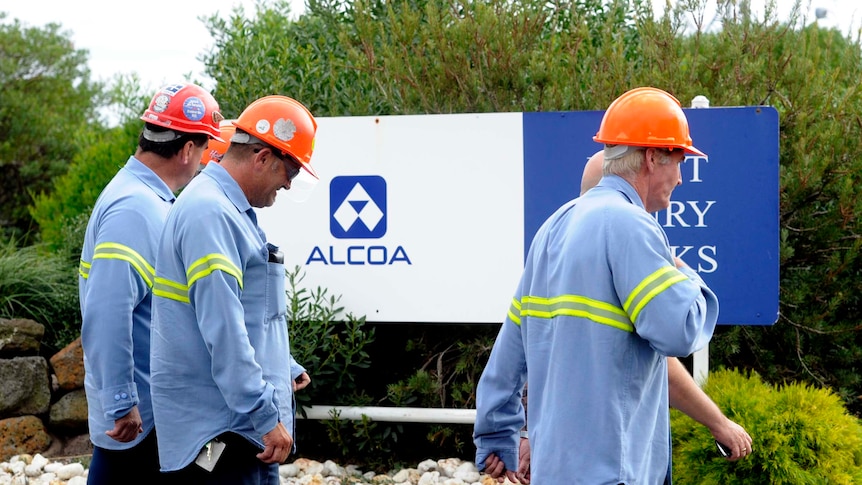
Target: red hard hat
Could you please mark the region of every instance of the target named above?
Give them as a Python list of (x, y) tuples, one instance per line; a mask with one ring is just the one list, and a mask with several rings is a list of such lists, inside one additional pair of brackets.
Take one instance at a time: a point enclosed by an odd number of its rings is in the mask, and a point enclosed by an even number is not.
[(178, 132), (206, 134), (212, 138), (221, 140), (220, 136), (219, 124), (224, 118), (220, 112), (218, 104), (212, 95), (199, 86), (188, 83), (178, 83), (164, 86), (155, 94), (146, 110), (141, 117), (143, 121)]

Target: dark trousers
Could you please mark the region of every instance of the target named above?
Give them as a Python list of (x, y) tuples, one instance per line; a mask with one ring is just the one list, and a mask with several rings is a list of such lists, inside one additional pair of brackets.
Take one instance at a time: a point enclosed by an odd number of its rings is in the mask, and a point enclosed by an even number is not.
[(216, 438), (226, 444), (225, 448), (212, 471), (208, 472), (193, 462), (181, 470), (162, 474), (162, 480), (169, 484), (184, 485), (279, 485), (278, 464), (268, 464), (259, 460), (256, 455), (262, 451), (243, 437), (233, 433), (225, 433)]
[(124, 450), (110, 450), (98, 447), (94, 447), (87, 480), (88, 485), (120, 485), (129, 483), (130, 477), (134, 477), (141, 483), (157, 483), (163, 478), (159, 471), (156, 431), (152, 430), (145, 439), (132, 448)]

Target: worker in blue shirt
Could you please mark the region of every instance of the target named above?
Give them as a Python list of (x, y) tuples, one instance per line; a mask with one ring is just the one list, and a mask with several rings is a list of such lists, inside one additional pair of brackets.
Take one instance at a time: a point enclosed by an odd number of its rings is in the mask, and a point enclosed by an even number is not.
[(519, 395), (528, 378), (530, 384), (529, 423), (531, 482), (542, 484), (663, 484), (668, 476), (670, 441), (667, 356), (686, 356), (704, 346), (712, 336), (718, 313), (718, 300), (697, 273), (673, 256), (664, 231), (650, 213), (669, 207), (672, 190), (681, 183), (680, 167), (685, 152), (704, 155), (692, 145), (687, 121), (678, 100), (663, 90), (647, 87), (630, 90), (615, 100), (606, 111), (594, 140), (605, 145), (604, 177), (594, 189), (558, 209), (539, 229), (528, 252), (524, 272), (477, 389), (477, 416), (474, 431), (477, 464), (482, 467), (492, 452), (504, 462), (507, 477), (517, 481), (519, 434), (525, 418)]
[[(200, 162), (200, 169), (203, 170), (208, 163), (212, 162), (219, 163), (230, 145), (230, 140), (235, 133), (236, 128), (234, 125), (235, 120), (223, 120), (220, 124), (220, 140), (211, 138), (204, 152)], [(291, 374), (293, 389), (294, 392), (304, 389), (311, 383), (311, 379), (305, 367), (295, 361), (291, 353), (290, 360)]]
[[(752, 450), (752, 438), (744, 428), (728, 418), (699, 386), (680, 360), (675, 357), (667, 357), (669, 404), (709, 429), (717, 441), (727, 446), (732, 453), (725, 458), (730, 461), (736, 461), (749, 455)], [(584, 169), (581, 181), (581, 196), (601, 181), (604, 157), (602, 149), (590, 157)], [(530, 450), (528, 433), (522, 430), (519, 446), (519, 461), (517, 479), (524, 484), (530, 483)], [(495, 478), (502, 480), (506, 470), (505, 465), (496, 455), (492, 454), (485, 461), (486, 473)], [(522, 402), (527, 414), (527, 386), (525, 385), (522, 396)]]
[(89, 484), (112, 484), (127, 482), (130, 472), (143, 481), (158, 481), (159, 469), (149, 384), (149, 368), (151, 300), (157, 242), (176, 191), (185, 186), (194, 175), (208, 139), (219, 137), (218, 123), (222, 119), (216, 100), (202, 88), (193, 84), (179, 83), (163, 87), (155, 95), (141, 118), (145, 123), (136, 151), (100, 194), (89, 218), (83, 245), (79, 270), (79, 292), (82, 315), (82, 340), (90, 438), (94, 446), (88, 479)]
[(297, 101), (283, 96), (265, 96), (250, 104), (234, 122), (236, 130), (220, 163), (208, 163), (206, 167), (179, 196), (168, 217), (158, 252), (154, 292), (151, 365), (154, 417), (159, 433), (159, 455), (162, 470), (167, 481), (179, 484), (279, 484), (278, 467), (292, 452), (295, 408), (291, 377), (288, 330), (286, 319), (285, 271), (282, 252), (268, 241), (258, 224), (254, 209), (273, 205), (278, 189), (289, 189), (299, 174), (316, 179), (310, 164), (317, 124), (309, 111)]

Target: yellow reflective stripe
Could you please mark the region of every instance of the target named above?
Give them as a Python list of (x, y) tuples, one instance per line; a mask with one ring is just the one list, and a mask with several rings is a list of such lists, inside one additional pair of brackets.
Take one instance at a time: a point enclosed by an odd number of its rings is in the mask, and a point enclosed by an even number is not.
[(144, 280), (148, 287), (152, 288), (155, 275), (154, 268), (142, 257), (135, 251), (127, 246), (116, 243), (101, 243), (94, 248), (93, 260), (100, 259), (116, 259), (129, 262)]
[(160, 277), (156, 277), (152, 295), (174, 300), (185, 303), (189, 303), (188, 289), (187, 285)]
[(84, 279), (88, 279), (90, 267), (91, 267), (91, 263), (89, 263), (83, 260), (80, 260), (79, 269), (79, 275), (83, 277)]
[(600, 324), (607, 325), (628, 332), (634, 332), (634, 326), (626, 313), (620, 308), (608, 303), (577, 295), (563, 295), (550, 298), (531, 296), (524, 296), (521, 300), (520, 317), (528, 316), (549, 319), (559, 316), (569, 316), (585, 318)]
[(243, 280), (242, 273), (237, 266), (232, 263), (226, 256), (219, 254), (211, 254), (201, 258), (190, 266), (187, 272), (188, 287), (191, 287), (194, 282), (208, 275), (217, 270), (220, 270), (235, 277), (241, 289), (243, 288)]
[(517, 325), (520, 326), (521, 322), (520, 313), (521, 315), (521, 303), (518, 299), (514, 298), (513, 299), (507, 314), (510, 320)]
[(624, 308), (629, 315), (632, 321), (636, 321), (637, 317), (644, 306), (650, 302), (653, 298), (672, 285), (681, 281), (685, 281), (689, 278), (671, 265), (661, 268), (645, 278), (631, 293), (624, 304)]

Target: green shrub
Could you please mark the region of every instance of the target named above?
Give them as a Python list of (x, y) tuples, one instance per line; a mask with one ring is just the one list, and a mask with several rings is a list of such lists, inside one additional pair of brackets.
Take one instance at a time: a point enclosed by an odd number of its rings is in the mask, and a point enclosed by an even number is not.
[(42, 344), (45, 352), (52, 353), (62, 348), (76, 338), (80, 332), (80, 320), (78, 307), (77, 274), (70, 266), (55, 255), (45, 252), (38, 246), (16, 247), (15, 241), (8, 241), (0, 245), (0, 318), (25, 318), (33, 320), (46, 326)]
[[(75, 156), (67, 172), (63, 175), (55, 179), (52, 192), (43, 192), (35, 196), (33, 204), (30, 208), (30, 214), (39, 225), (41, 240), (49, 249), (69, 252), (69, 226), (78, 226), (83, 213), (84, 224), (98, 196), (112, 178), (134, 152), (141, 127), (140, 120), (127, 121), (124, 126), (113, 129), (107, 134), (93, 133), (89, 144)], [(75, 259), (79, 256), (80, 246), (73, 252)]]
[(300, 287), (305, 275), (298, 265), (293, 271), (287, 271), (287, 296), (288, 302), (287, 315), (293, 356), (297, 362), (306, 367), (312, 378), (312, 383), (295, 397), (300, 408), (311, 403), (342, 404), (348, 399), (359, 392), (356, 383), (356, 371), (369, 368), (370, 358), (365, 347), (374, 341), (374, 331), (365, 328), (365, 317), (358, 318), (348, 313), (339, 304), (340, 297), (328, 295), (328, 290), (318, 287), (315, 291)]
[(753, 440), (753, 453), (744, 459), (731, 463), (717, 454), (712, 437), (707, 428), (695, 422), (677, 410), (671, 411), (674, 458), (674, 484), (761, 484), (784, 485), (862, 483), (862, 427), (857, 419), (848, 413), (840, 397), (828, 390), (815, 388), (807, 384), (797, 383), (775, 386), (764, 383), (756, 372), (744, 375), (734, 371), (722, 370), (711, 374), (704, 389), (729, 418), (747, 429)]

